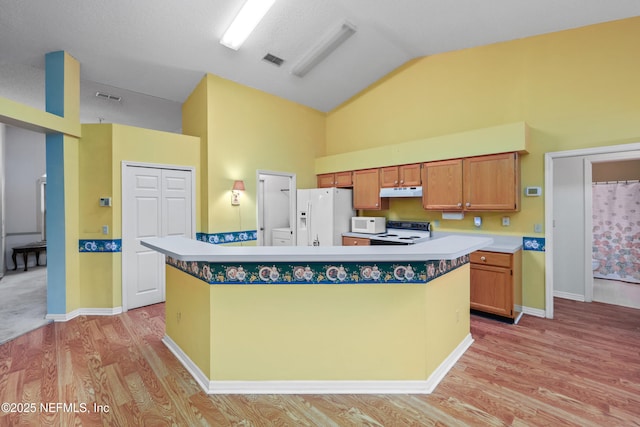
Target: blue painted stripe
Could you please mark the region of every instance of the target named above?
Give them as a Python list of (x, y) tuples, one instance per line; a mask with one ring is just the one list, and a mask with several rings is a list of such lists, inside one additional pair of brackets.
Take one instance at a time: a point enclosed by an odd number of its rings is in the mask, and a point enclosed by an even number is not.
[(245, 231), (230, 232), (214, 233), (204, 233), (200, 232), (196, 233), (196, 239), (205, 242), (213, 244), (220, 244), (235, 243), (249, 241), (253, 241), (257, 240), (257, 230), (247, 230)]
[(523, 249), (527, 251), (534, 251), (545, 252), (545, 238), (531, 237), (523, 237)]
[(46, 100), (45, 104), (47, 112), (64, 117), (64, 89), (65, 61), (64, 51), (58, 51), (49, 53), (45, 55), (45, 94)]
[(84, 253), (97, 253), (111, 252), (109, 253), (121, 252), (122, 247), (122, 243), (121, 239), (80, 239), (79, 242), (79, 252)]
[(66, 251), (64, 177), (64, 147), (62, 134), (46, 134), (46, 161), (47, 183), (46, 188), (47, 210), (46, 220), (47, 236), (47, 313), (52, 314), (66, 314)]

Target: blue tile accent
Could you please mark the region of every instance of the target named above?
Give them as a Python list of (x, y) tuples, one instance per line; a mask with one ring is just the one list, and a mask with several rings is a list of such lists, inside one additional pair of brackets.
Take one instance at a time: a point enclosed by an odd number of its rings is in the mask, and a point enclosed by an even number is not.
[(213, 244), (222, 244), (242, 242), (249, 241), (253, 241), (257, 240), (257, 230), (247, 230), (245, 231), (230, 232), (216, 233), (202, 233), (200, 232), (196, 233), (196, 238), (197, 240)]
[(320, 285), (395, 284), (424, 284), (464, 265), (469, 263), (469, 254), (453, 260), (408, 261), (390, 262), (321, 262), (299, 263), (282, 262), (270, 263), (222, 263), (193, 261), (189, 262), (177, 260), (171, 257), (166, 257), (166, 263), (211, 285)]
[(534, 251), (545, 252), (545, 238), (531, 237), (523, 237), (523, 249), (527, 251)]
[(79, 252), (121, 252), (122, 248), (122, 243), (121, 239), (94, 239), (92, 240), (79, 240)]

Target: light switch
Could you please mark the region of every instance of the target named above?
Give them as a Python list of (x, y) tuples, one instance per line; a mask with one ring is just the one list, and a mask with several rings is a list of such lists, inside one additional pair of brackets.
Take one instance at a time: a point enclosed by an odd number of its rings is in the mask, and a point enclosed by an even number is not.
[(107, 235), (109, 234), (109, 226), (107, 225), (103, 225), (102, 228), (102, 234)]

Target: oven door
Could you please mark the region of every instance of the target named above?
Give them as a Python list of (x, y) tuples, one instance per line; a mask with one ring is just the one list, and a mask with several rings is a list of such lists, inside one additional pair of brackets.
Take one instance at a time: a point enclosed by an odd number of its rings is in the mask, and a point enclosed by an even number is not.
[(387, 240), (370, 238), (370, 245), (407, 245), (414, 244), (411, 242), (403, 242)]

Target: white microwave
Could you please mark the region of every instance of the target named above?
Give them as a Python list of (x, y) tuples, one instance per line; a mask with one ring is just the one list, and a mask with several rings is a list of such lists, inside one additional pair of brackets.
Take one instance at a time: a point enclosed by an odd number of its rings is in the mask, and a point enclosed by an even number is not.
[(386, 231), (386, 217), (352, 217), (351, 224), (351, 232), (357, 233), (361, 233), (372, 234), (382, 233)]

